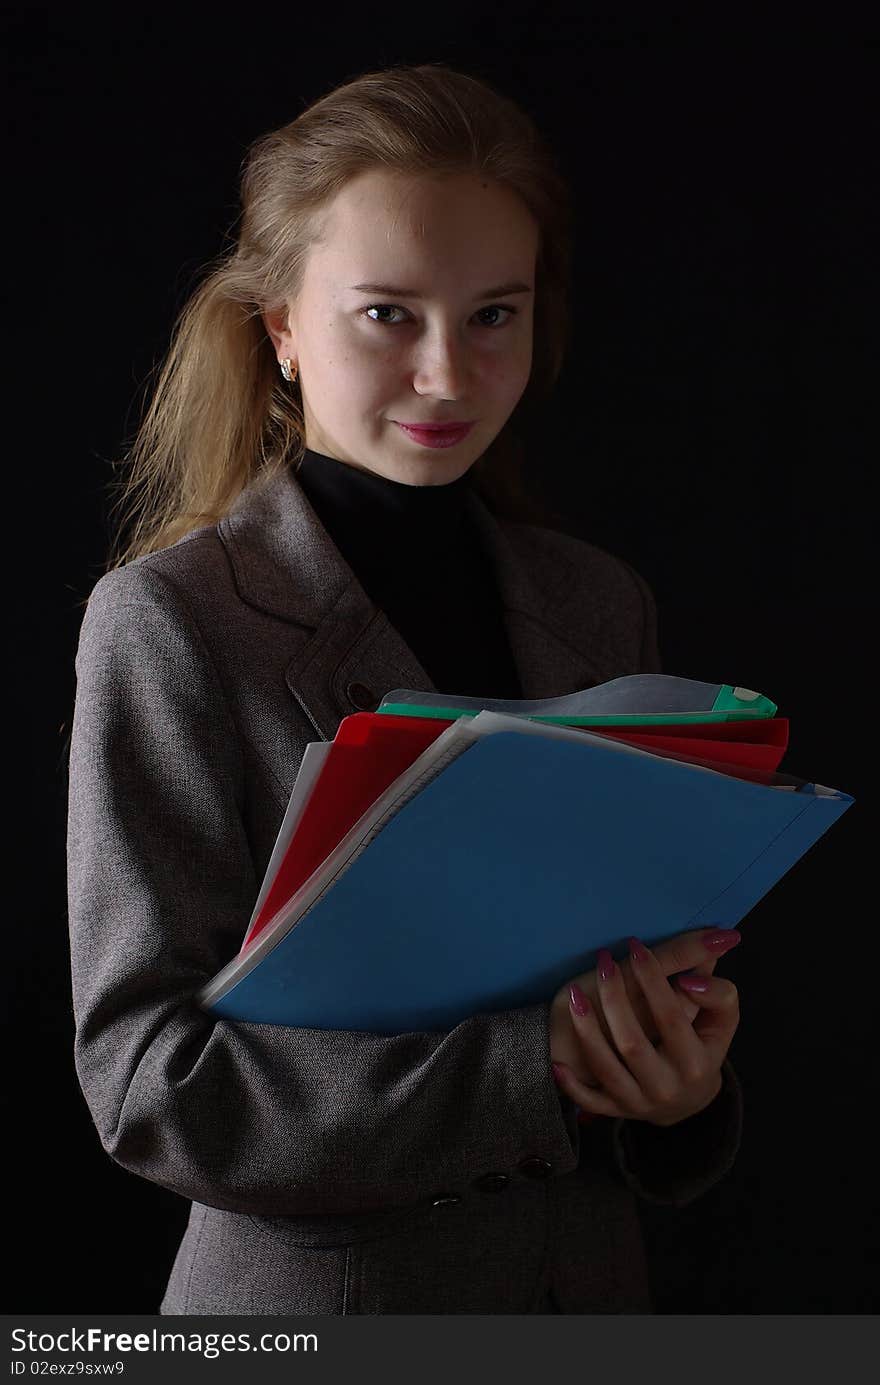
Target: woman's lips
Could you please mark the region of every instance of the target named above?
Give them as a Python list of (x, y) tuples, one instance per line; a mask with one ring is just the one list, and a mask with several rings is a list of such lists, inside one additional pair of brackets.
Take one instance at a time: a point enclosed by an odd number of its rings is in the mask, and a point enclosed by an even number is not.
[(446, 426), (414, 426), (395, 421), (403, 432), (422, 445), (435, 448), (440, 448), (452, 446), (460, 442), (469, 432), (473, 426), (473, 422), (468, 422), (450, 427)]

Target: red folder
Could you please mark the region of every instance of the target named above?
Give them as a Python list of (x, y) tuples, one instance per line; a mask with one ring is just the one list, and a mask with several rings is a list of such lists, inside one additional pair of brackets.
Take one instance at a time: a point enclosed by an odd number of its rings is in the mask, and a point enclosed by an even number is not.
[(617, 729), (602, 726), (583, 729), (642, 746), (646, 749), (664, 749), (684, 755), (705, 756), (713, 760), (771, 773), (776, 771), (788, 746), (789, 734), (789, 719), (780, 717), (716, 723), (679, 724), (674, 729), (660, 725), (642, 725)]
[(320, 864), (375, 801), (451, 723), (443, 720), (373, 713), (355, 713), (342, 720), (287, 851), (260, 910), (242, 944), (246, 947)]
[[(452, 720), (363, 712), (342, 719), (289, 846), (259, 912), (243, 940), (243, 951), (318, 867), (376, 800), (450, 724)], [(765, 781), (777, 767), (788, 743), (788, 720), (781, 717), (736, 722), (676, 724), (687, 735), (671, 734), (670, 728), (643, 726), (615, 731), (603, 726), (600, 734), (740, 777)]]

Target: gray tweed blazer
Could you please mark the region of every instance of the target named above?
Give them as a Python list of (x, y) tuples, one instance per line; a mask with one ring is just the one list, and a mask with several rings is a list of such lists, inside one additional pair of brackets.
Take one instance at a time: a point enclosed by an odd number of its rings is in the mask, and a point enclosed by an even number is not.
[[(288, 471), (250, 484), (225, 519), (99, 578), (90, 596), (80, 632), (70, 761), (68, 875), (76, 1072), (104, 1150), (117, 1164), (191, 1201), (190, 1216), (159, 1311), (164, 1314), (640, 1313), (653, 1311), (637, 1201), (683, 1207), (716, 1183), (734, 1162), (741, 1135), (742, 1094), (729, 1060), (720, 1094), (704, 1112), (672, 1128), (605, 1118), (581, 1127), (549, 1069), (548, 1003), (473, 1016), (447, 1033), (411, 1032), (394, 1037), (214, 1020), (192, 998), (240, 946), (307, 742), (333, 737), (341, 719), (401, 685), (431, 691), (431, 680), (382, 611), (373, 606)], [(468, 501), (495, 565), (509, 638), (526, 699), (563, 694), (636, 670), (659, 671), (654, 600), (632, 567), (591, 544), (537, 526), (500, 521), (472, 494)]]

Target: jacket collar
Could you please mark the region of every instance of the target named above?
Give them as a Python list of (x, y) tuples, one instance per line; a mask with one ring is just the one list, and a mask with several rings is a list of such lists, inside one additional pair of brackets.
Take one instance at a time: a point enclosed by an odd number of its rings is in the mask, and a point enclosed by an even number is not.
[[(359, 709), (366, 689), (376, 701), (396, 687), (436, 691), (428, 675), (384, 613), (372, 602), (313, 510), (289, 466), (268, 477), (257, 477), (239, 496), (230, 513), (217, 526), (229, 556), (239, 597), (255, 609), (310, 631), (310, 636), (286, 671), (288, 687), (322, 735), (331, 740), (341, 718)], [(562, 555), (549, 532), (496, 519), (474, 491), (467, 492), (467, 503), (495, 569), (511, 649), (525, 698), (551, 697), (593, 685), (611, 676), (600, 647), (587, 649), (554, 619), (556, 598), (569, 593), (578, 571)], [(526, 527), (533, 536), (548, 533), (546, 556), (531, 542), (528, 561), (515, 536)], [(443, 689), (448, 693), (473, 694), (473, 689)]]

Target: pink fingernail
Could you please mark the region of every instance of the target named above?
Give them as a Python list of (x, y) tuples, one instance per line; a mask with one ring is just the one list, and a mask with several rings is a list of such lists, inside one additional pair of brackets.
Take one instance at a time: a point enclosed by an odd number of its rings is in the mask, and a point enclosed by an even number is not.
[(590, 1010), (590, 1003), (587, 997), (576, 983), (572, 982), (570, 985), (570, 1003), (572, 1008), (578, 1015), (583, 1016), (587, 1015)]
[(608, 949), (602, 947), (598, 954), (598, 969), (601, 980), (608, 980), (612, 978), (616, 970), (616, 967), (612, 955)]
[(709, 932), (703, 935), (701, 941), (707, 949), (716, 954), (721, 954), (735, 947), (741, 940), (741, 934), (735, 929), (721, 930)]
[(686, 974), (677, 977), (678, 984), (687, 991), (699, 993), (704, 993), (709, 989), (710, 985), (709, 979), (698, 975)]

